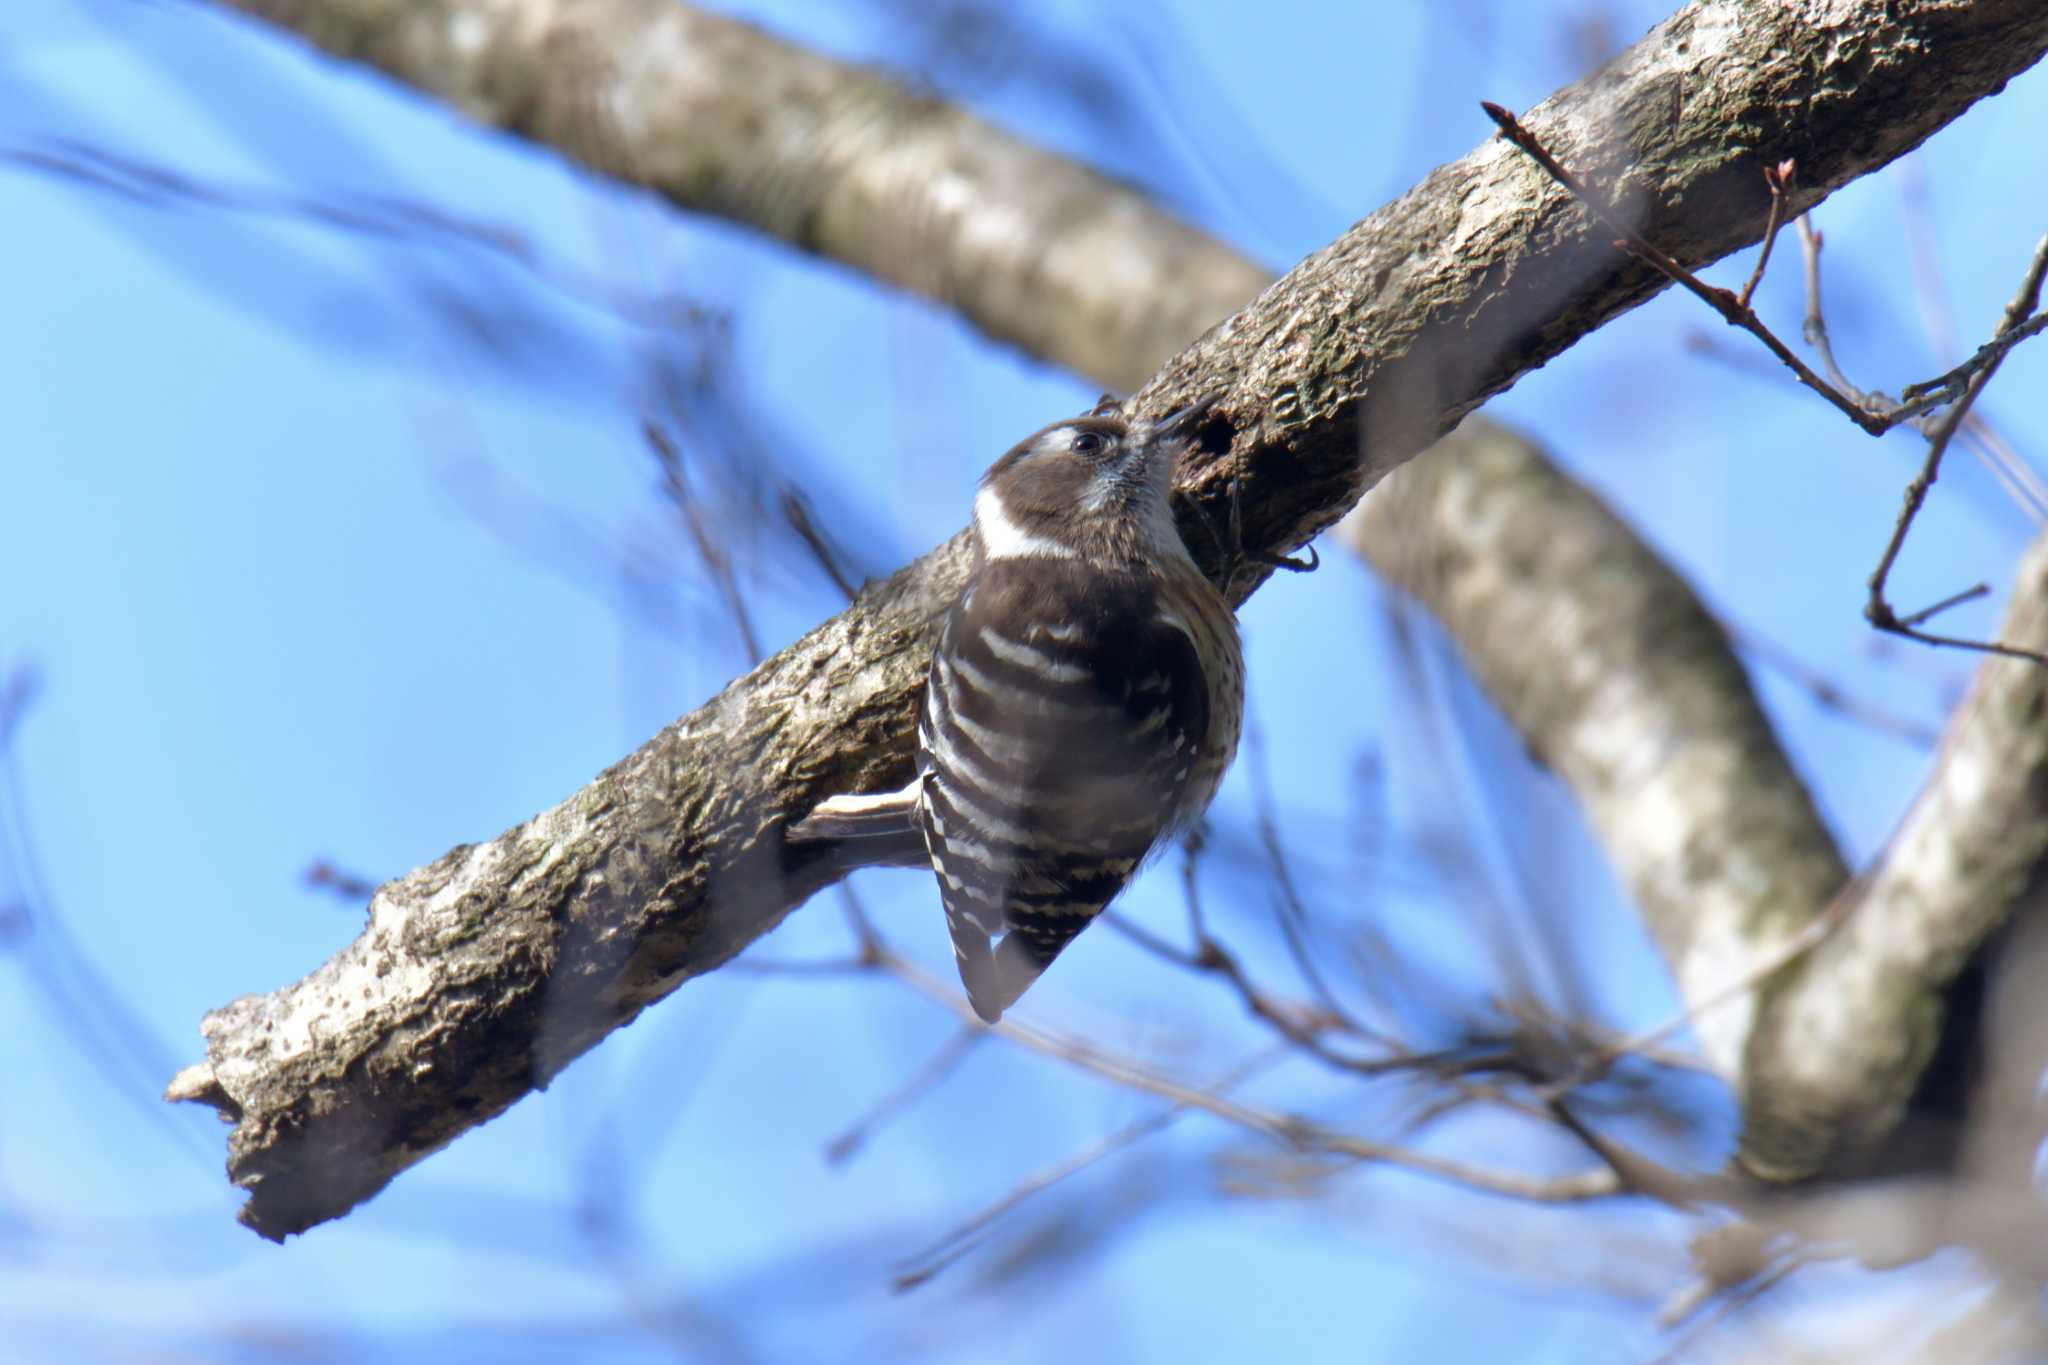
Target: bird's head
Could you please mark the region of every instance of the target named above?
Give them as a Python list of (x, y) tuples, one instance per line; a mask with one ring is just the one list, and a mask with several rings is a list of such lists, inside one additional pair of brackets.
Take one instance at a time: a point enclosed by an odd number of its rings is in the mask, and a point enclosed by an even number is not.
[(981, 554), (988, 559), (1035, 556), (1117, 561), (1187, 555), (1170, 514), (1171, 489), (1180, 457), (1210, 403), (1188, 405), (1160, 421), (1129, 421), (1115, 414), (1090, 414), (1052, 424), (1029, 436), (995, 462), (984, 477), (974, 508)]

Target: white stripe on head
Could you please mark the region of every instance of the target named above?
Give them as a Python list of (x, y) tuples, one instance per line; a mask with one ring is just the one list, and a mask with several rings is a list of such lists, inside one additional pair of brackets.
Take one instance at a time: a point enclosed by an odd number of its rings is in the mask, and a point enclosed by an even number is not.
[(984, 553), (990, 559), (1038, 557), (1063, 558), (1078, 558), (1073, 548), (1026, 530), (1012, 519), (996, 489), (985, 485), (977, 496), (974, 507), (974, 520)]

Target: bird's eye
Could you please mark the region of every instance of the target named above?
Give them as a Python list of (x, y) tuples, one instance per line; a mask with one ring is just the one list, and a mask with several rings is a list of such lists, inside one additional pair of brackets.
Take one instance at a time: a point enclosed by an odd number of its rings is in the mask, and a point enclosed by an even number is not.
[(1069, 447), (1077, 453), (1088, 454), (1099, 452), (1105, 446), (1105, 439), (1101, 434), (1091, 431), (1081, 431), (1074, 436)]

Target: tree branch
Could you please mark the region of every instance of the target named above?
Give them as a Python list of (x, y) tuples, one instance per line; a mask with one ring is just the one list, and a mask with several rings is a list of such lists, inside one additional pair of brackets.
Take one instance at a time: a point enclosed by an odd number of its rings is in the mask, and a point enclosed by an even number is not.
[[(715, 968), (846, 868), (782, 843), (783, 826), (822, 796), (903, 781), (933, 620), (959, 586), (965, 563), (957, 536), (675, 724), (570, 800), (486, 845), (464, 847), (377, 892), (364, 936), (304, 981), (207, 1016), (208, 1060), (179, 1074), (170, 1096), (209, 1102), (235, 1121), (229, 1171), (252, 1194), (243, 1221), (274, 1238), (338, 1215), (425, 1154), (500, 1111), (688, 976)], [(1091, 373), (1114, 374), (1213, 316), (1213, 300), (1251, 287), (1247, 275), (1183, 311), (1185, 257), (1141, 252), (1153, 271), (1070, 297), (1051, 282), (1093, 273), (1105, 221), (1135, 237), (1176, 230), (1127, 192), (1098, 218), (1068, 192), (1111, 193), (1106, 183), (865, 72), (841, 89), (829, 64), (786, 89), (764, 57), (773, 40), (662, 0), (235, 0), (340, 54), (372, 62), (493, 122), (696, 208), (785, 225), (789, 238), (955, 302), (985, 329)], [(1206, 567), (1241, 600), (1264, 576), (1245, 554), (1286, 551), (1337, 519), (1357, 496), (1492, 394), (1661, 286), (1504, 144), (1489, 142), (1354, 227), (1168, 366), (1134, 402), (1145, 413), (1215, 394), (1219, 413), (1184, 480), (1183, 527)], [(2048, 15), (2028, 0), (1907, 0), (1879, 11), (1844, 0), (1777, 6), (1713, 0), (1689, 6), (1598, 74), (1559, 93), (1524, 120), (1617, 198), (1640, 202), (1643, 230), (1692, 267), (1757, 240), (1769, 211), (1756, 166), (1796, 156), (1803, 172), (1790, 211), (1905, 152), (2048, 48)], [(982, 249), (946, 259), (996, 264), (924, 275), (859, 244), (870, 223), (907, 209)], [(1243, 500), (1244, 545), (1205, 542), (1235, 494)], [(1106, 319), (1117, 355), (1092, 357), (1079, 319)], [(1054, 208), (1021, 222), (1003, 207), (1034, 196)], [(809, 124), (778, 121), (815, 87)], [(816, 161), (841, 136), (862, 155)], [(866, 189), (853, 167), (873, 162), (888, 172)], [(973, 156), (943, 135), (970, 129)]]
[(669, 0), (222, 0), (223, 4), (295, 31), (331, 54), (373, 66), (484, 123), (546, 146), (603, 175), (653, 190), (687, 210), (726, 218), (955, 309), (990, 336), (1128, 391), (1196, 334), (1244, 304), (1271, 279), (1270, 271), (1163, 213), (1141, 192), (1035, 146), (880, 71), (834, 61), (741, 22)]
[(1465, 426), (1378, 486), (1338, 528), (1346, 545), (1371, 551), (1380, 574), (1419, 600), (1455, 637), (1468, 667), (1545, 766), (1567, 784), (1670, 966), (1708, 1059), (1739, 1088), (1753, 1013), (1753, 993), (1743, 991), (1708, 1009), (1730, 986), (1769, 966), (1847, 883), (1847, 868), (1769, 725), (1724, 632), (1684, 581), (1595, 496), (1569, 479), (1528, 440), (1497, 426)]
[[(1376, 568), (1442, 620), (1484, 688), (1574, 794), (1672, 968), (1706, 1054), (1743, 1098), (1742, 1165), (1768, 1180), (1800, 1179), (1868, 1148), (1896, 1125), (1942, 1029), (1942, 994), (1970, 955), (2048, 871), (2048, 670), (2022, 658), (1987, 661), (1948, 726), (1927, 782), (1885, 851), (1855, 883), (1774, 738), (1722, 631), (1684, 584), (1622, 523), (1518, 436), (1489, 427), (1453, 433), (1431, 459), (1405, 466), (1366, 497), (1338, 531), (1348, 545), (1372, 545)], [(2035, 650), (2048, 643), (2048, 531), (2021, 560), (2001, 638)], [(1839, 928), (1775, 975), (1824, 916)]]
[[(1931, 773), (1883, 853), (1848, 896), (1841, 930), (1763, 991), (1743, 1070), (1752, 1109), (1743, 1139), (1742, 1160), (1760, 1174), (1782, 1179), (1807, 1175), (1875, 1140), (1895, 1125), (1936, 1043), (1943, 1021), (1942, 992), (1972, 953), (2048, 869), (2048, 669), (2027, 659), (1994, 657), (1981, 665), (1946, 730)], [(2023, 649), (2048, 649), (2048, 531), (2043, 531), (2022, 557), (1997, 639)]]

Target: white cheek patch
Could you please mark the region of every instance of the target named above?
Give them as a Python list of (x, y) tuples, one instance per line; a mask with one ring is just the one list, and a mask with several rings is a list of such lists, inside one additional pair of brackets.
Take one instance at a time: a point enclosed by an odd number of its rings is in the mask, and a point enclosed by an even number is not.
[(984, 487), (975, 499), (974, 520), (984, 553), (990, 559), (1038, 557), (1077, 558), (1073, 549), (1056, 541), (1024, 529), (1011, 518), (998, 492), (992, 487)]

